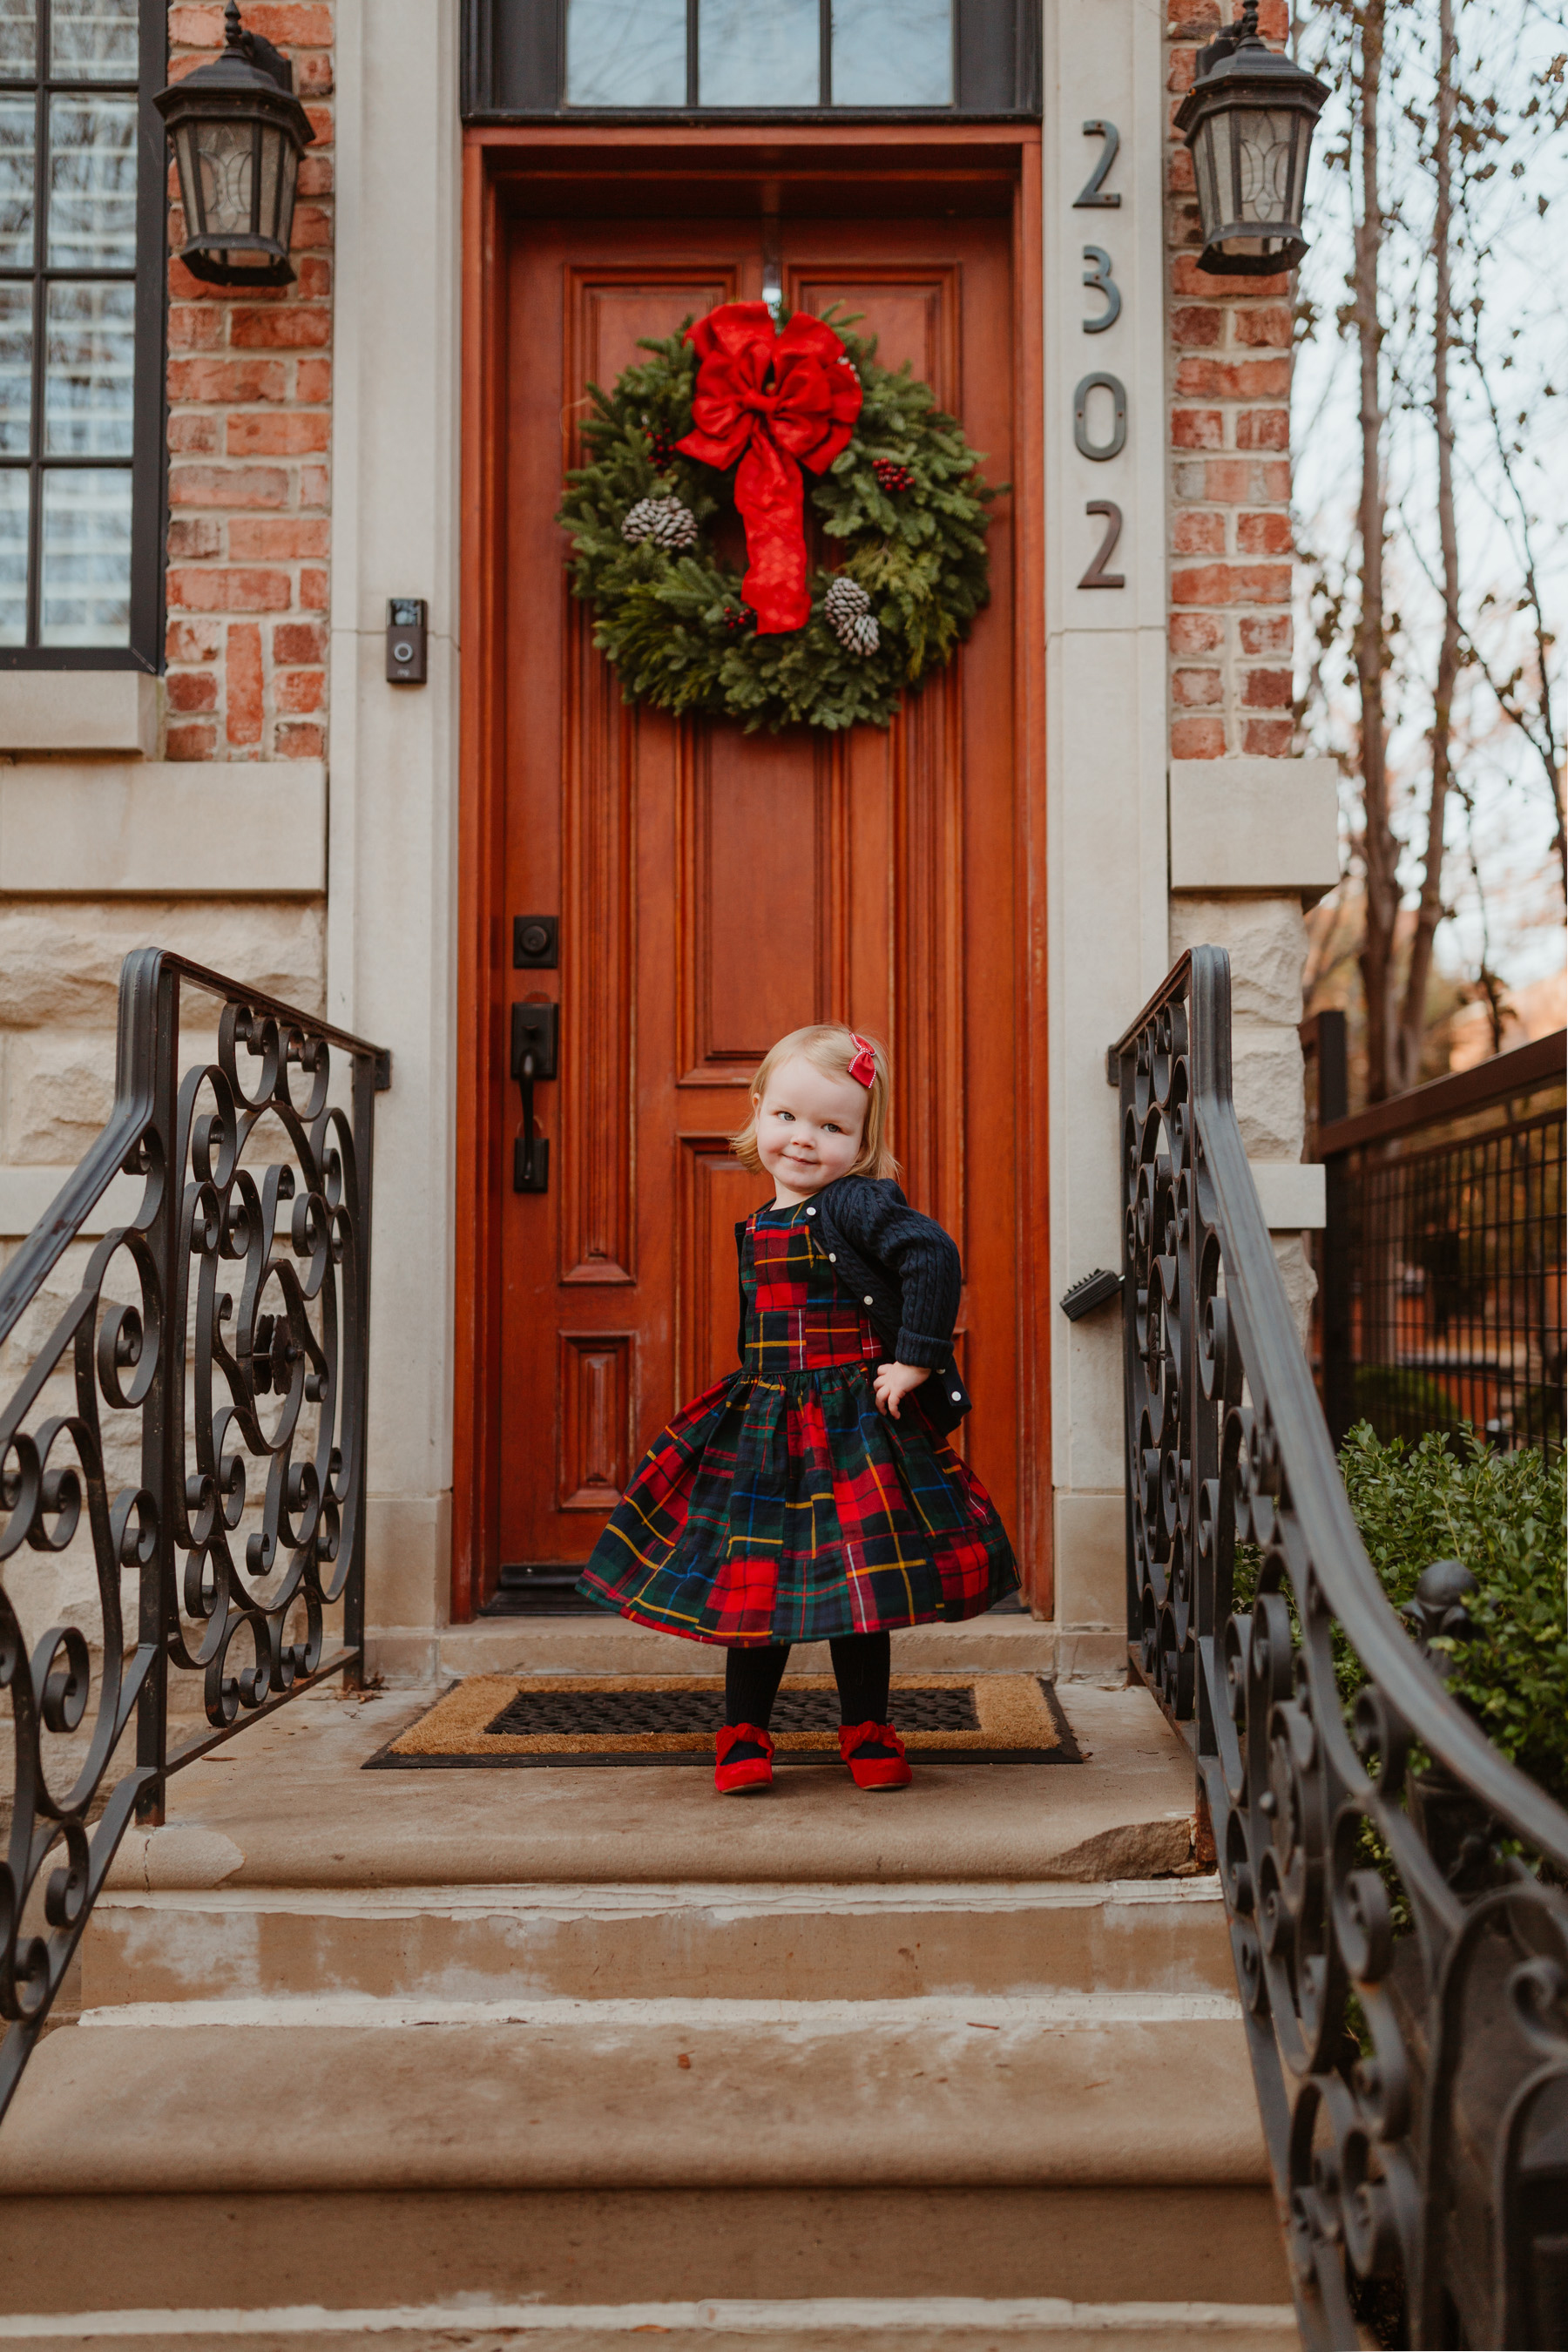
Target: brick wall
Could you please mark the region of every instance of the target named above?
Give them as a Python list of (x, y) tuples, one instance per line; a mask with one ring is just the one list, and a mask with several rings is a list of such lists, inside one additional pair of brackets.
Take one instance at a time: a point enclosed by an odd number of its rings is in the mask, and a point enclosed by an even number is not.
[[(331, 0), (289, 5), (247, 0), (244, 23), (289, 54), (315, 137), (301, 161), (291, 241), (298, 282), (287, 289), (244, 291), (205, 286), (171, 260), (168, 373), (170, 467), (166, 652), (167, 756), (177, 761), (324, 757), (330, 534), (333, 110)], [(176, 3), (169, 7), (172, 79), (181, 78), (223, 45), (223, 5)], [(171, 167), (171, 249), (177, 255), (184, 235), (176, 178)]]
[[(1167, 319), (1170, 400), (1170, 633), (1172, 757), (1183, 759), (1288, 754), (1292, 745), (1292, 647), (1289, 434), (1292, 327), (1290, 275), (1239, 279), (1207, 276), (1195, 267), (1200, 237), (1190, 153), (1174, 128), (1174, 113), (1193, 80), (1196, 48), (1216, 34), (1222, 20), (1219, 0), (1172, 0), (1166, 28), (1171, 119), (1166, 190), (1170, 285)], [(1261, 0), (1260, 30), (1275, 47), (1287, 32), (1286, 0)]]

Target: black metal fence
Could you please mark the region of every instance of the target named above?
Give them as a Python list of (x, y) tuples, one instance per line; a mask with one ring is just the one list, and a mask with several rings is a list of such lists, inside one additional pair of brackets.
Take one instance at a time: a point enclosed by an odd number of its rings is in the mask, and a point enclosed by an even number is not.
[(0, 1276), (0, 1364), (8, 1391), (0, 1408), (0, 1699), (11, 1715), (9, 1785), (0, 1785), (8, 1843), (0, 1880), (0, 2116), (49, 2012), (120, 1841), (132, 1819), (160, 1822), (167, 1776), (331, 1673), (356, 1674), (363, 1659), (366, 1398), (374, 1092), (390, 1062), (368, 1043), (168, 952), (152, 948), (130, 955), (121, 971), (116, 1099), (104, 1132)]
[[(1359, 2344), (1357, 2308), (1379, 2298), (1398, 2315), (1382, 2339), (1425, 2347), (1563, 2347), (1568, 2333), (1568, 1814), (1502, 1757), (1446, 1690), (1426, 1643), (1466, 1630), (1464, 1570), (1438, 1562), (1421, 1578), (1411, 1633), (1386, 1601), (1360, 1538), (1274, 1258), (1231, 1100), (1229, 960), (1206, 946), (1184, 957), (1120, 1043), (1130, 1660), (1190, 1744), (1217, 1853), (1246, 2028), (1304, 2341), (1312, 2352)], [(1236, 1606), (1238, 1569), (1256, 1585), (1251, 1605)]]
[(1469, 1425), (1499, 1445), (1562, 1449), (1568, 1354), (1568, 1256), (1564, 1229), (1564, 1087), (1568, 1037), (1562, 1032), (1347, 1118), (1345, 1114), (1343, 1014), (1321, 1013), (1309, 1027), (1309, 1057), (1317, 1069), (1318, 1120), (1308, 1152), (1326, 1164), (1327, 1224), (1316, 1245), (1320, 1291), (1314, 1351), (1323, 1407), (1335, 1442), (1363, 1419), (1385, 1440)]

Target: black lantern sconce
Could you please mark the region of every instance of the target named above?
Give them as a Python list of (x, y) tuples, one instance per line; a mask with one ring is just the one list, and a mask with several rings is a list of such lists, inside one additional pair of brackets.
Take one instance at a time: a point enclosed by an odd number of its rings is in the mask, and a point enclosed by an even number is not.
[(1203, 243), (1198, 267), (1207, 272), (1229, 275), (1268, 275), (1295, 266), (1308, 249), (1300, 231), (1306, 173), (1313, 129), (1329, 89), (1289, 58), (1266, 47), (1258, 30), (1258, 0), (1247, 0), (1239, 19), (1197, 54), (1195, 80), (1175, 120), (1193, 154)]
[(225, 48), (218, 57), (155, 96), (177, 159), (186, 226), (183, 260), (193, 274), (209, 284), (274, 288), (292, 282), (296, 274), (288, 258), (300, 156), (313, 137), (304, 108), (293, 91), (293, 65), (266, 39), (243, 29), (237, 0), (226, 0)]

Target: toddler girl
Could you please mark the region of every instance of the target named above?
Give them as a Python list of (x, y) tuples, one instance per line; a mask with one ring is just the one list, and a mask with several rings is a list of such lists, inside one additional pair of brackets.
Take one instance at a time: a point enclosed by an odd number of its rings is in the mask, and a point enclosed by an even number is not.
[(944, 1440), (970, 1406), (951, 1352), (962, 1278), (958, 1250), (940, 1226), (908, 1207), (886, 1139), (889, 1074), (882, 1048), (847, 1029), (827, 1024), (796, 1030), (772, 1047), (754, 1077), (750, 1117), (731, 1142), (743, 1166), (772, 1177), (775, 1197), (739, 1226), (742, 1365), (686, 1406), (654, 1442), (585, 1566), (579, 1590), (637, 1622), (727, 1647), (725, 1725), (719, 1733), (716, 1787), (729, 1794), (772, 1784), (771, 1714), (793, 1641), (827, 1638), (841, 1703), (840, 1754), (860, 1789), (905, 1787), (913, 1776), (889, 1717), (890, 1628), (979, 1615), (1018, 1585), (1009, 1541), (985, 1490)]

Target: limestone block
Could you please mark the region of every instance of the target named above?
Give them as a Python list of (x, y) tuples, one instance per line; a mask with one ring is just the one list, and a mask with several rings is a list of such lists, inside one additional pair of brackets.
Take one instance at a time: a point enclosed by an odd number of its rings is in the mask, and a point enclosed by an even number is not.
[(1306, 1234), (1276, 1234), (1272, 1237), (1274, 1252), (1303, 1349), (1309, 1345), (1311, 1305), (1318, 1289), (1317, 1278), (1310, 1259)]
[(1238, 1022), (1232, 1024), (1233, 1091), (1239, 1128), (1248, 1157), (1261, 1160), (1300, 1160), (1305, 1130), (1303, 1062), (1300, 1039), (1294, 1028)]
[(0, 1019), (7, 1028), (23, 1029), (48, 1024), (114, 1028), (121, 963), (132, 948), (160, 944), (312, 1013), (324, 1008), (325, 911), (320, 901), (126, 898), (77, 899), (12, 898), (0, 901)]
[(93, 1143), (107, 1118), (113, 1097), (115, 1041), (112, 1034), (48, 1028), (26, 1031), (7, 1042), (4, 1119), (0, 1126), (0, 1157), (14, 1164), (75, 1163)]
[(1227, 950), (1230, 958), (1233, 1019), (1274, 1022), (1294, 1027), (1303, 1017), (1301, 982), (1307, 951), (1306, 930), (1299, 898), (1219, 898), (1175, 896), (1170, 907), (1170, 951), (1173, 963), (1190, 948), (1205, 943)]

